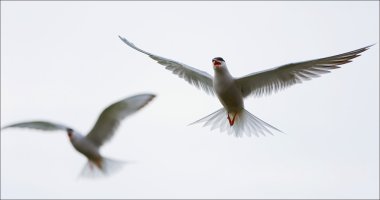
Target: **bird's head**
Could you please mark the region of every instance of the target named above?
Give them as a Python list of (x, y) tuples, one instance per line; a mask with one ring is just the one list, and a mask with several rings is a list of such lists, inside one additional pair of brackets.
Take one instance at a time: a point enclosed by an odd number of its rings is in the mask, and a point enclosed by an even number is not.
[(77, 139), (78, 134), (72, 129), (71, 128), (67, 128), (66, 130), (68, 137), (71, 141), (75, 139), (76, 137)]
[(217, 58), (213, 58), (212, 61), (214, 70), (224, 68), (226, 67), (226, 64), (223, 58), (219, 57), (215, 57)]

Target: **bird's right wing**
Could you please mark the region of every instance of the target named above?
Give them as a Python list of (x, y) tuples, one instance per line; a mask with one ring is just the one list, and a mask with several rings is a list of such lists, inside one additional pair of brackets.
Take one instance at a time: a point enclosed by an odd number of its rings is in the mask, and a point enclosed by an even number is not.
[(126, 39), (120, 36), (118, 37), (126, 44), (132, 48), (147, 55), (151, 58), (155, 60), (160, 64), (166, 66), (166, 70), (167, 69), (173, 72), (173, 74), (177, 74), (179, 77), (184, 79), (191, 84), (196, 86), (196, 87), (201, 89), (207, 93), (207, 94), (214, 95), (213, 82), (212, 76), (206, 72), (197, 69), (176, 61), (152, 54), (137, 47)]
[(71, 129), (71, 128), (64, 125), (59, 124), (45, 121), (33, 121), (29, 122), (24, 122), (8, 125), (2, 128), (2, 129), (11, 128), (27, 128), (40, 130), (47, 131), (54, 131), (61, 130), (66, 131), (67, 129)]
[(92, 129), (86, 137), (93, 142), (98, 146), (100, 146), (110, 139), (114, 134), (119, 126), (122, 120), (128, 116), (136, 112), (149, 103), (155, 96), (151, 94), (139, 94), (141, 95), (136, 95), (122, 100), (115, 103), (107, 107), (100, 115), (97, 121)]

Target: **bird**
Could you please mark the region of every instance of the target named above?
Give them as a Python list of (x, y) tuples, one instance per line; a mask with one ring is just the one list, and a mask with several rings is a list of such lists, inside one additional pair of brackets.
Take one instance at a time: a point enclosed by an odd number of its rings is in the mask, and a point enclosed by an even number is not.
[(87, 158), (87, 162), (78, 177), (93, 178), (104, 177), (120, 170), (124, 162), (104, 157), (100, 152), (100, 148), (108, 141), (112, 138), (120, 125), (123, 119), (135, 113), (149, 103), (157, 95), (151, 94), (138, 94), (119, 101), (110, 105), (103, 110), (99, 116), (95, 124), (91, 130), (87, 135), (84, 135), (70, 127), (59, 123), (44, 121), (36, 121), (22, 122), (8, 125), (3, 127), (2, 130), (10, 128), (27, 128), (45, 131), (62, 131), (66, 132), (70, 142), (76, 151), (77, 151)]
[(227, 131), (228, 134), (238, 137), (249, 136), (253, 135), (257, 136), (269, 134), (274, 135), (273, 131), (284, 133), (281, 130), (265, 122), (252, 114), (244, 108), (244, 99), (249, 96), (259, 97), (272, 94), (296, 84), (302, 83), (305, 81), (311, 80), (338, 68), (342, 65), (350, 62), (357, 57), (363, 52), (369, 49), (374, 44), (348, 52), (332, 56), (300, 62), (291, 63), (265, 70), (252, 73), (242, 77), (236, 78), (232, 76), (227, 67), (225, 60), (221, 57), (216, 57), (212, 59), (212, 64), (214, 72), (214, 76), (183, 63), (156, 55), (141, 49), (125, 38), (119, 35), (119, 38), (128, 46), (148, 56), (162, 65), (168, 70), (210, 95), (216, 95), (223, 107), (209, 115), (198, 120), (190, 124), (191, 125), (203, 122), (203, 126), (211, 126), (211, 131), (218, 128), (222, 132)]

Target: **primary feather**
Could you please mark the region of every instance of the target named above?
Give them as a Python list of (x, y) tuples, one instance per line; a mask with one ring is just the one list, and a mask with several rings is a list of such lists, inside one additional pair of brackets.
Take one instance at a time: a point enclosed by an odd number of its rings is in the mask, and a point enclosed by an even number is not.
[(67, 129), (71, 129), (70, 127), (56, 123), (45, 121), (32, 121), (30, 122), (23, 122), (9, 125), (2, 128), (2, 129), (11, 128), (27, 128), (40, 130), (47, 131), (54, 131), (61, 130), (66, 131)]
[(155, 95), (149, 94), (142, 94), (138, 95), (124, 99), (109, 106), (101, 113), (98, 119), (93, 128), (86, 137), (93, 142), (98, 146), (100, 146), (110, 139), (114, 134), (119, 126), (122, 120), (128, 116), (134, 113), (143, 107), (155, 97)]
[(160, 64), (164, 66), (174, 74), (178, 75), (179, 77), (184, 79), (189, 83), (206, 92), (207, 94), (214, 95), (212, 76), (206, 72), (197, 69), (185, 64), (169, 59), (159, 56), (153, 54), (143, 50), (137, 47), (126, 39), (120, 36), (118, 37), (126, 44), (132, 48), (147, 55), (151, 58), (158, 62)]
[(295, 63), (288, 64), (275, 68), (258, 72), (256, 72), (235, 80), (236, 83), (241, 89), (243, 97), (251, 95), (257, 96), (268, 95), (298, 83), (316, 78), (323, 74), (328, 73), (334, 69), (340, 68), (339, 64), (342, 65), (351, 62), (352, 59), (358, 57), (363, 52), (370, 48), (373, 45), (371, 45), (356, 50), (341, 54), (333, 56), (318, 59)]

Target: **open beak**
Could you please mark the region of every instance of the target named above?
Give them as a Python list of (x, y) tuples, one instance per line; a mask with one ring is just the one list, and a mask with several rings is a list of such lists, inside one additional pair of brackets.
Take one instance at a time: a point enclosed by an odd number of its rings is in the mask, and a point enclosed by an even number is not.
[(222, 63), (216, 60), (212, 60), (214, 66), (219, 67), (221, 64)]

